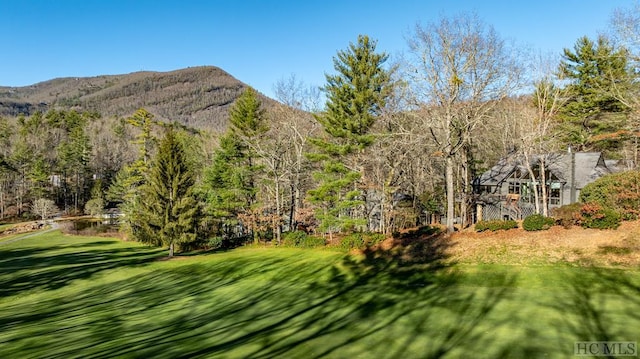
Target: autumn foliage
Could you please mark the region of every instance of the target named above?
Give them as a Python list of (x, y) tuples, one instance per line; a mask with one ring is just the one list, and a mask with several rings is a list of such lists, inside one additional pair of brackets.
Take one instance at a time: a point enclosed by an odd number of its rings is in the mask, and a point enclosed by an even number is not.
[(604, 207), (598, 203), (590, 202), (582, 205), (580, 211), (576, 216), (577, 221), (583, 228), (606, 229), (616, 229), (621, 224), (621, 216), (616, 210)]
[(580, 198), (583, 203), (592, 203), (600, 205), (603, 208), (610, 209), (619, 213), (623, 219), (628, 220), (637, 219), (640, 212), (640, 171), (627, 171), (604, 176), (586, 186), (581, 191)]
[(614, 209), (605, 207), (598, 203), (594, 202), (576, 203), (553, 209), (553, 216), (557, 224), (565, 228), (569, 228), (575, 225), (585, 228), (606, 229), (615, 229), (620, 225), (622, 218), (621, 213)]

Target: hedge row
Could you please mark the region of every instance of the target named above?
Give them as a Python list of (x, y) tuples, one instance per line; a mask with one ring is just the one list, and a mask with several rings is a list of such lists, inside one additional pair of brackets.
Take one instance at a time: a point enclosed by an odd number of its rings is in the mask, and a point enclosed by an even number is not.
[(303, 231), (294, 231), (292, 232), (288, 232), (283, 235), (282, 245), (292, 247), (312, 248), (324, 246), (325, 244), (325, 239), (321, 237), (311, 236)]
[(518, 228), (518, 223), (514, 220), (491, 220), (487, 221), (478, 221), (475, 225), (475, 230), (479, 232), (488, 231), (506, 230)]
[(529, 216), (524, 219), (523, 224), (523, 229), (529, 231), (533, 231), (546, 230), (552, 227), (555, 223), (555, 219), (550, 217), (546, 217), (540, 214), (535, 214)]

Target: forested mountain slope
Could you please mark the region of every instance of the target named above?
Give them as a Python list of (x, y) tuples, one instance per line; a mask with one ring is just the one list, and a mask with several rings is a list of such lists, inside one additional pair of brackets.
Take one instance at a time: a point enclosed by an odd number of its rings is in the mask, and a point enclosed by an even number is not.
[[(104, 117), (129, 116), (137, 109), (143, 107), (155, 115), (156, 120), (177, 121), (190, 127), (219, 130), (226, 128), (228, 107), (239, 97), (246, 85), (221, 69), (213, 66), (204, 67), (193, 67), (167, 72), (138, 72), (122, 75), (107, 75), (92, 77), (80, 77), (60, 78), (22, 87), (0, 87), (0, 116), (13, 117), (23, 114), (27, 117), (37, 111), (45, 112), (52, 108), (96, 111)], [(265, 105), (270, 101), (264, 97)]]

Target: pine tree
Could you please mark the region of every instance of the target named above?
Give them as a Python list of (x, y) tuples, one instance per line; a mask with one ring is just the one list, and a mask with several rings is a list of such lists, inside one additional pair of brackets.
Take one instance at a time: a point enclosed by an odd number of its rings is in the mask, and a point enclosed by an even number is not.
[[(257, 205), (257, 179), (262, 168), (258, 163), (258, 156), (255, 150), (255, 145), (268, 129), (266, 122), (266, 114), (255, 90), (247, 88), (239, 98), (230, 110), (230, 129), (220, 140), (220, 148), (215, 152), (212, 166), (206, 172), (204, 187), (207, 194), (207, 200), (210, 212), (225, 224), (237, 223), (239, 215), (251, 213)], [(249, 227), (245, 222), (245, 228)], [(254, 231), (254, 236), (258, 234)]]
[(151, 150), (156, 140), (152, 133), (152, 126), (157, 123), (153, 120), (154, 115), (142, 108), (134, 112), (134, 115), (126, 119), (126, 123), (140, 130), (139, 134), (136, 137), (134, 143), (138, 145), (138, 158), (132, 163), (124, 166), (117, 172), (114, 180), (108, 190), (106, 199), (112, 202), (118, 203), (121, 210), (125, 216), (122, 222), (122, 230), (127, 233), (132, 234), (133, 224), (135, 220), (136, 213), (140, 212), (139, 207), (141, 203), (140, 196), (140, 188), (145, 184), (145, 180), (150, 168), (150, 162)]
[(354, 155), (360, 153), (373, 142), (374, 138), (369, 132), (390, 94), (392, 86), (390, 72), (382, 67), (388, 58), (388, 54), (375, 52), (376, 42), (371, 40), (368, 36), (360, 35), (356, 44), (351, 43), (347, 50), (339, 51), (333, 61), (337, 75), (326, 75), (327, 83), (324, 89), (327, 95), (326, 111), (314, 117), (322, 125), (325, 133), (324, 137), (311, 139), (311, 143), (315, 146), (316, 152), (309, 154), (309, 158), (319, 163), (321, 169), (313, 174), (318, 183), (318, 187), (308, 192), (309, 200), (319, 207), (316, 215), (320, 223), (320, 229), (330, 234), (334, 232), (364, 224), (367, 220), (356, 218), (354, 210), (363, 203), (362, 194), (356, 185), (361, 176), (357, 163), (353, 163)]
[(265, 112), (255, 90), (249, 87), (242, 94), (234, 105), (230, 110), (230, 130), (231, 134), (229, 140), (236, 142), (238, 166), (236, 176), (241, 178), (236, 179), (235, 183), (240, 191), (245, 197), (246, 209), (249, 209), (256, 205), (257, 200), (256, 195), (257, 194), (256, 185), (258, 173), (261, 169), (257, 162), (257, 156), (255, 152), (254, 145), (268, 129)]
[(228, 133), (220, 139), (220, 147), (215, 151), (212, 166), (206, 171), (205, 178), (205, 184), (210, 212), (215, 217), (232, 222), (239, 212), (245, 210), (248, 205), (247, 199), (252, 195), (253, 189), (248, 187), (248, 183), (244, 171), (242, 171), (245, 158), (243, 151), (244, 147), (238, 137), (232, 133)]
[(27, 175), (30, 182), (31, 183), (30, 194), (33, 199), (38, 198), (43, 198), (49, 196), (50, 188), (50, 181), (49, 176), (51, 172), (47, 165), (43, 157), (39, 157), (35, 158), (30, 169), (29, 173)]
[(91, 196), (85, 205), (85, 214), (90, 214), (88, 215), (95, 216), (102, 215), (104, 212), (105, 204), (103, 188), (103, 183), (101, 179), (96, 179), (91, 190)]
[(624, 113), (628, 109), (615, 97), (614, 86), (620, 87), (628, 77), (627, 68), (627, 51), (621, 48), (617, 50), (605, 37), (600, 36), (596, 42), (584, 37), (578, 39), (572, 51), (565, 48), (559, 71), (561, 76), (570, 81), (565, 90), (569, 98), (560, 111), (560, 115), (563, 121), (563, 132), (567, 134), (565, 140), (570, 145), (582, 150), (608, 150), (616, 152), (621, 144), (620, 138), (614, 136), (612, 141), (595, 142), (598, 135), (614, 133), (624, 128), (626, 119)]
[(241, 95), (229, 112), (230, 116), (231, 131), (237, 134), (244, 139), (249, 140), (256, 138), (268, 130), (266, 123), (266, 113), (264, 109), (256, 91), (249, 86)]
[(140, 134), (136, 137), (135, 144), (139, 145), (139, 158), (137, 162), (143, 162), (133, 165), (143, 167), (149, 160), (152, 146), (154, 142), (154, 138), (151, 132), (153, 126), (156, 122), (153, 120), (154, 116), (144, 108), (140, 108), (130, 117), (125, 121), (129, 124), (140, 130)]
[(132, 227), (134, 237), (141, 242), (169, 247), (169, 257), (173, 256), (176, 244), (185, 244), (196, 240), (199, 217), (199, 204), (194, 193), (195, 176), (188, 164), (183, 145), (177, 138), (172, 128), (168, 128), (159, 146), (158, 152), (141, 190), (142, 200), (133, 222)]
[[(58, 111), (52, 110), (46, 114), (46, 122), (30, 120), (26, 122), (28, 127), (50, 126), (46, 132), (49, 137), (52, 132), (58, 138), (56, 150), (56, 163), (58, 172), (61, 176), (61, 185), (62, 193), (58, 193), (58, 197), (61, 197), (65, 212), (69, 211), (69, 205), (72, 204), (75, 212), (80, 211), (88, 195), (91, 174), (90, 165), (92, 158), (92, 146), (89, 136), (86, 131), (90, 123), (99, 118), (98, 114), (86, 112), (80, 113), (74, 110), (70, 111)], [(44, 145), (36, 143), (40, 141), (47, 141), (47, 137), (36, 140), (33, 148), (36, 150)]]

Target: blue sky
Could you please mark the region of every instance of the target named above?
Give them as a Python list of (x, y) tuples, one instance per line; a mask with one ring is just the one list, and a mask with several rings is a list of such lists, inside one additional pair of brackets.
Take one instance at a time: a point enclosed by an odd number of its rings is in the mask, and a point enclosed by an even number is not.
[(425, 24), (465, 11), (474, 11), (486, 23), (493, 26), (502, 37), (541, 52), (560, 53), (563, 48), (570, 48), (581, 35), (593, 37), (607, 29), (613, 10), (617, 8), (631, 8), (634, 0), (539, 0), (535, 1), (447, 0), (342, 0), (254, 1), (180, 0), (0, 0), (0, 32), (3, 38), (0, 59), (0, 86), (23, 86), (58, 77), (74, 77), (129, 73), (142, 70), (168, 71), (191, 66), (211, 65), (219, 67), (270, 97), (275, 82), (293, 74), (308, 85), (324, 86), (324, 74), (333, 72), (332, 57), (357, 39), (358, 34), (366, 34), (378, 41), (378, 50), (387, 52), (393, 57), (406, 50), (406, 38), (417, 23)]

